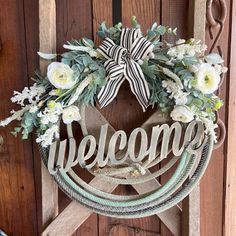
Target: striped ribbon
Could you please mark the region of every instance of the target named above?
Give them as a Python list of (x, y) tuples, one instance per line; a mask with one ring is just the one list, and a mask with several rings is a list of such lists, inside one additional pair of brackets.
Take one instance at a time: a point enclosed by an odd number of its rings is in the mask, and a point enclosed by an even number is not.
[(122, 83), (127, 79), (133, 93), (142, 107), (144, 112), (149, 104), (149, 100), (150, 94), (149, 87), (138, 61), (143, 59), (147, 57), (149, 53), (151, 53), (153, 49), (153, 44), (142, 36), (140, 29), (133, 29), (123, 28), (121, 34), (120, 42), (120, 46), (115, 44), (110, 38), (106, 38), (102, 43), (97, 50), (108, 60), (103, 64), (107, 72), (108, 76), (106, 85), (104, 85), (98, 95), (98, 100), (102, 107), (107, 106), (116, 96)]

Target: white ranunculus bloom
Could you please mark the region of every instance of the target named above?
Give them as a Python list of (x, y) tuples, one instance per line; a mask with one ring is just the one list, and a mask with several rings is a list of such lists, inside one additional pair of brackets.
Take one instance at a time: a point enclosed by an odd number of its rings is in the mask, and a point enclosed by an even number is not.
[(72, 105), (68, 107), (63, 110), (62, 118), (64, 123), (66, 124), (70, 124), (74, 121), (79, 121), (81, 118), (79, 111), (79, 108), (77, 106), (73, 105)]
[(47, 75), (48, 78), (52, 85), (59, 89), (69, 89), (71, 88), (75, 85), (76, 81), (73, 76), (73, 70), (67, 65), (63, 63), (57, 62), (53, 62), (48, 66)]
[(184, 123), (188, 123), (192, 121), (194, 118), (194, 114), (187, 106), (183, 105), (176, 105), (170, 114), (171, 118), (175, 121), (180, 121)]
[(194, 87), (199, 90), (203, 93), (206, 94), (210, 94), (217, 90), (220, 82), (220, 75), (214, 67), (207, 63), (204, 63), (199, 66), (199, 70), (195, 73), (196, 80), (196, 84)]

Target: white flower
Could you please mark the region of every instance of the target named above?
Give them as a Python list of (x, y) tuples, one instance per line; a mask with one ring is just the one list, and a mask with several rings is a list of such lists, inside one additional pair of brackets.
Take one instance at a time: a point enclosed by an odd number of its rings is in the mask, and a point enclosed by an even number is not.
[(182, 39), (178, 39), (180, 40), (176, 41), (176, 46), (170, 48), (167, 53), (169, 56), (175, 59), (181, 60), (185, 57), (189, 57), (198, 56), (202, 54), (207, 49), (206, 45), (202, 44), (201, 41), (192, 40), (188, 43), (184, 42), (186, 41)]
[(170, 114), (171, 118), (175, 121), (180, 121), (184, 123), (188, 123), (192, 121), (194, 118), (194, 114), (187, 106), (183, 105), (176, 105)]
[(79, 111), (79, 108), (77, 106), (73, 105), (72, 105), (68, 107), (63, 110), (62, 118), (64, 123), (66, 124), (70, 124), (74, 121), (79, 121), (81, 118)]
[(163, 80), (162, 83), (162, 87), (166, 89), (167, 93), (171, 93), (170, 94), (169, 98), (174, 98), (176, 106), (177, 105), (184, 105), (186, 104), (188, 100), (187, 95), (188, 97), (189, 93), (185, 92), (181, 89), (177, 83), (171, 80)]
[(201, 112), (196, 118), (196, 120), (200, 121), (204, 124), (205, 128), (205, 133), (207, 133), (211, 135), (212, 135), (214, 141), (215, 143), (219, 142), (217, 140), (217, 134), (215, 130), (217, 127), (218, 129), (218, 125), (213, 122), (213, 121), (208, 118), (208, 114), (203, 112)]
[(20, 110), (16, 111), (12, 110), (11, 113), (12, 115), (13, 113), (13, 115), (9, 117), (4, 120), (0, 121), (0, 126), (4, 126), (3, 127), (8, 125), (10, 123), (15, 120), (22, 120), (22, 115), (23, 117), (24, 113), (30, 109), (30, 105), (28, 105), (24, 107)]
[(189, 67), (189, 71), (195, 73), (199, 70), (199, 67), (195, 65), (190, 65)]
[(46, 148), (51, 145), (52, 145), (53, 142), (55, 138), (59, 138), (59, 129), (58, 125), (52, 125), (52, 127), (48, 128), (45, 132), (44, 134), (38, 136), (38, 138), (36, 140), (37, 143), (41, 143), (42, 146)]
[(210, 94), (217, 90), (220, 82), (220, 76), (219, 74), (214, 67), (207, 63), (202, 63), (204, 64), (200, 64), (199, 69), (195, 74), (196, 81), (196, 85), (194, 87), (199, 90), (203, 93), (206, 94)]
[(32, 85), (34, 86), (29, 87), (25, 87), (21, 93), (17, 91), (14, 91), (14, 95), (11, 99), (12, 102), (14, 103), (21, 104), (19, 105), (24, 106), (25, 100), (28, 100), (28, 103), (33, 104), (31, 103), (35, 103), (39, 101), (41, 95), (45, 92), (45, 88), (42, 86), (36, 84), (36, 83)]
[[(40, 122), (43, 124), (48, 125), (49, 123), (53, 123), (53, 124), (57, 123), (59, 119), (59, 115), (61, 115), (63, 111), (63, 109), (61, 103), (56, 103), (51, 101), (49, 105), (45, 108), (43, 112), (39, 112), (37, 116), (40, 118)], [(53, 104), (55, 105), (52, 105)]]
[(185, 39), (179, 39), (176, 41), (176, 45), (184, 44), (186, 42)]
[(36, 105), (35, 105), (31, 106), (31, 108), (29, 110), (30, 113), (34, 113), (38, 111), (39, 107)]
[(68, 65), (61, 63), (57, 62), (53, 62), (48, 66), (47, 75), (48, 78), (51, 84), (55, 86), (56, 88), (61, 89), (69, 89), (71, 88), (75, 85), (76, 81), (74, 77), (73, 76), (73, 71)]

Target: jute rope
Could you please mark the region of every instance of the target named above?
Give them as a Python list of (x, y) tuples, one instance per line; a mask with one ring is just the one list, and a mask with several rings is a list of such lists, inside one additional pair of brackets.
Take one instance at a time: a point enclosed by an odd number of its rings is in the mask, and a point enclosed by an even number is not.
[[(170, 168), (178, 161), (179, 162), (176, 170), (170, 179), (159, 189), (141, 195), (121, 196), (104, 192), (91, 186), (85, 182), (71, 170), (67, 173), (60, 169), (59, 168), (54, 177), (60, 188), (68, 195), (75, 200), (96, 212), (108, 216), (125, 218), (142, 217), (154, 214), (159, 213), (175, 205), (188, 195), (198, 182), (202, 176), (209, 162), (213, 147), (213, 138), (210, 136), (206, 136), (206, 142), (203, 149), (201, 157), (189, 151), (187, 147), (181, 157), (173, 157), (168, 163), (155, 173), (141, 176), (137, 178), (129, 178), (126, 176), (122, 179), (123, 174), (130, 172), (131, 168), (116, 170), (110, 175), (110, 173), (106, 172), (98, 174), (94, 173), (93, 174), (98, 176), (106, 182), (107, 181), (118, 184), (133, 184), (142, 183), (155, 178), (166, 172)], [(85, 114), (85, 108), (81, 107), (82, 119), (80, 123), (83, 134), (88, 135), (84, 114)], [(42, 158), (46, 166), (49, 152), (49, 150), (40, 147)], [(71, 127), (68, 127), (68, 133), (69, 137), (73, 136)], [(122, 177), (117, 179), (113, 174)], [(196, 167), (197, 159), (201, 158)], [(144, 163), (140, 163), (141, 167), (145, 164)], [(157, 164), (159, 161), (154, 160)]]

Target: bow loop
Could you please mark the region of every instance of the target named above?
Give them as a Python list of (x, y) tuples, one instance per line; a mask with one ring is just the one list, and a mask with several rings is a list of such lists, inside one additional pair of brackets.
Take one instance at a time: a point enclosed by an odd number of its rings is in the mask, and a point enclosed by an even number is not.
[(120, 46), (115, 44), (110, 38), (106, 38), (102, 43), (97, 50), (108, 60), (103, 64), (106, 70), (108, 75), (108, 80), (105, 86), (104, 85), (98, 95), (98, 99), (102, 107), (108, 105), (116, 96), (121, 85), (126, 78), (130, 84), (131, 90), (136, 97), (143, 109), (144, 112), (149, 104), (150, 91), (147, 82), (140, 66), (137, 62), (140, 59), (144, 59), (153, 49), (153, 44), (143, 37), (139, 29), (129, 29), (123, 28), (121, 33), (120, 42)]
[(109, 38), (105, 38), (105, 39), (102, 43), (97, 50), (107, 59), (112, 59), (118, 64), (120, 64), (122, 62), (122, 58), (126, 55), (127, 51), (127, 49), (117, 45)]

